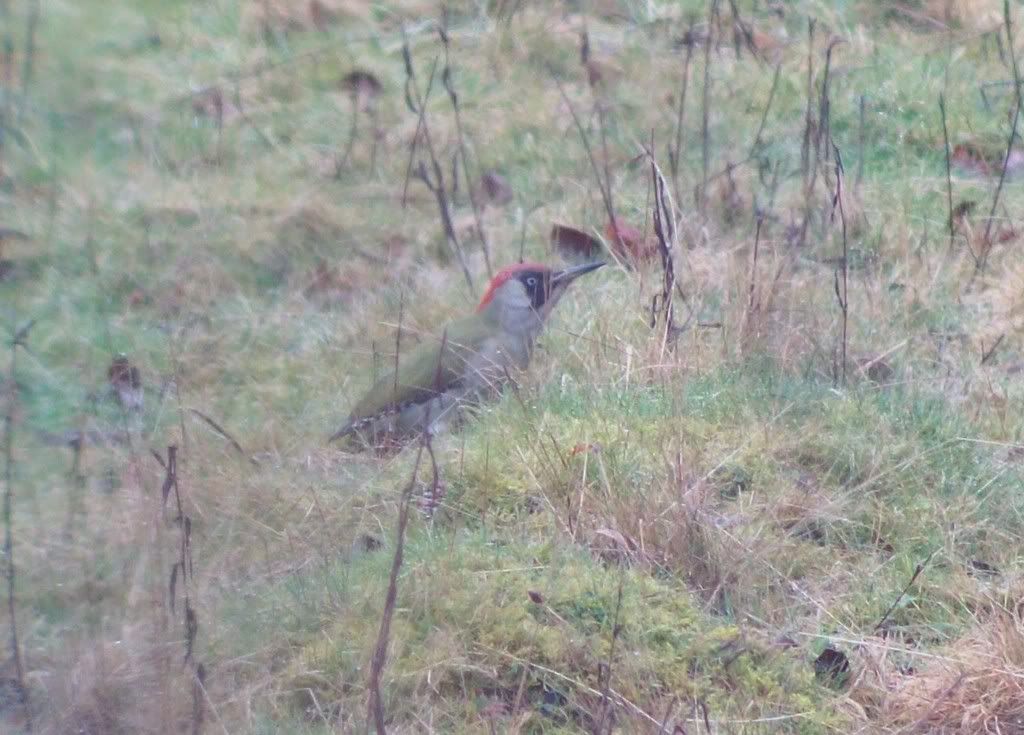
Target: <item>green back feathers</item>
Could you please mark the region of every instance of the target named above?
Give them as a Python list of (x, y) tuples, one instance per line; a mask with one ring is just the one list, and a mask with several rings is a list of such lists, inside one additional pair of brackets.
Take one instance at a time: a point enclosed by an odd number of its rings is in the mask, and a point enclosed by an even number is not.
[(442, 335), (434, 336), (399, 357), (397, 381), (393, 367), (379, 378), (352, 410), (348, 423), (351, 424), (389, 412), (411, 403), (423, 402), (443, 391), (457, 387), (464, 375), (467, 363), (496, 328), (486, 311), (451, 322)]

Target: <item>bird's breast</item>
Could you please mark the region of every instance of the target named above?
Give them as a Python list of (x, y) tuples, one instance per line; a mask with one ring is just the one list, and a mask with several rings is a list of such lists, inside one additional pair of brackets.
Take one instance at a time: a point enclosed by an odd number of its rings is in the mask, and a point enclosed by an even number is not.
[(504, 335), (484, 340), (479, 346), (475, 354), (469, 359), (467, 381), (471, 388), (497, 387), (506, 381), (509, 369), (525, 369), (529, 363), (531, 352), (531, 342), (519, 336)]

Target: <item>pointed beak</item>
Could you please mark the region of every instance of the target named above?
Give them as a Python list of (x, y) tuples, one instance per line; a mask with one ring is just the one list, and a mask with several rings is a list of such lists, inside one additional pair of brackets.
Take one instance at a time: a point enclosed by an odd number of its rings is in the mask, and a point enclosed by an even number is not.
[(598, 261), (568, 268), (554, 273), (551, 278), (551, 282), (552, 286), (567, 286), (580, 276), (598, 269), (607, 263), (603, 261)]

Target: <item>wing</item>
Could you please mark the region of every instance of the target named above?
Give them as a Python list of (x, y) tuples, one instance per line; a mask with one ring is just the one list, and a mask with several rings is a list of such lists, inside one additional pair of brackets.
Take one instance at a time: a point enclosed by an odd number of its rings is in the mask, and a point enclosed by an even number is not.
[(330, 441), (343, 437), (373, 419), (399, 410), (407, 405), (424, 402), (438, 394), (459, 387), (466, 376), (466, 367), (476, 354), (476, 347), (488, 335), (487, 323), (478, 318), (470, 317), (450, 324), (441, 338), (432, 338), (399, 358), (397, 381), (393, 368), (382, 375), (353, 408), (344, 426), (331, 437)]

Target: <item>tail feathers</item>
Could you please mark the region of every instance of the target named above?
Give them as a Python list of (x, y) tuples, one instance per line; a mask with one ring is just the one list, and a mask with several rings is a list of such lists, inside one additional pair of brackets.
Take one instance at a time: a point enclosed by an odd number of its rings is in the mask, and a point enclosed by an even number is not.
[(358, 422), (354, 422), (349, 419), (344, 425), (328, 438), (326, 443), (330, 444), (351, 434), (355, 431), (358, 426)]
[(328, 438), (326, 443), (330, 444), (354, 433), (360, 429), (372, 423), (377, 417), (372, 416), (368, 417), (358, 418), (351, 417), (346, 421), (344, 425)]

